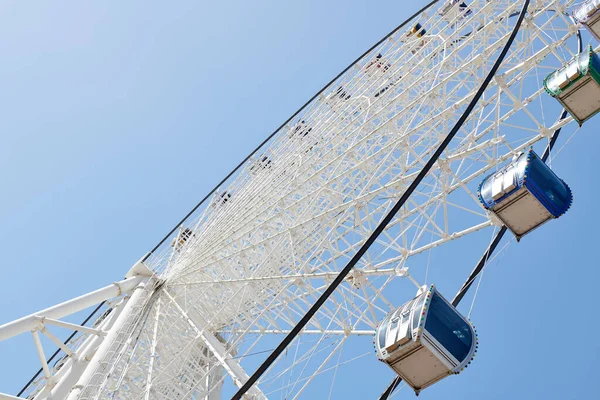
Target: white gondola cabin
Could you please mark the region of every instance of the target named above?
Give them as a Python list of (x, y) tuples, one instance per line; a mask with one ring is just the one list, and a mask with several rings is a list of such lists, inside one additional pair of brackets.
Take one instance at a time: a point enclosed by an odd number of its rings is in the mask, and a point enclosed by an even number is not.
[(268, 156), (264, 155), (261, 155), (254, 163), (250, 168), (250, 172), (253, 174), (256, 174), (262, 171), (271, 169), (271, 164), (272, 164), (271, 160)]
[(420, 23), (416, 23), (407, 33), (406, 37), (412, 37), (413, 35), (419, 38), (422, 38), (427, 32)]
[(172, 247), (176, 250), (174, 251), (179, 251), (188, 240), (189, 239), (194, 236), (194, 235), (193, 231), (189, 228), (185, 227), (187, 228), (180, 228), (179, 233), (176, 238), (173, 239), (171, 243), (171, 247)]
[(396, 372), (416, 393), (450, 375), (458, 373), (467, 366), (474, 357), (478, 344), (475, 330), (469, 321), (460, 314), (432, 285), (416, 297), (388, 315), (377, 328), (374, 341), (378, 358)]
[(312, 128), (307, 126), (307, 124), (304, 120), (300, 120), (295, 126), (291, 128), (289, 133), (288, 136), (290, 139), (301, 139), (307, 136), (312, 130)]
[(577, 55), (563, 67), (546, 77), (544, 81), (544, 86), (546, 90), (551, 96), (555, 97), (580, 125), (600, 111), (600, 60), (591, 48)]
[(364, 71), (368, 76), (372, 77), (376, 77), (380, 76), (386, 72), (391, 68), (391, 64), (384, 58), (381, 53), (378, 53), (376, 57), (372, 60), (365, 66)]
[[(411, 48), (411, 53), (416, 54), (425, 44), (425, 38), (424, 38), (427, 33), (427, 31), (420, 23), (416, 23), (409, 31), (407, 31), (405, 35), (400, 38), (400, 41), (404, 43), (408, 43)], [(416, 45), (412, 45), (412, 44), (416, 42)]]
[(351, 98), (351, 96), (346, 90), (343, 86), (339, 86), (336, 90), (331, 92), (330, 94), (325, 97), (325, 103), (327, 104), (335, 110), (343, 106), (345, 102)]
[(587, 29), (596, 39), (600, 41), (600, 0), (588, 0), (583, 2), (581, 6), (574, 10), (573, 17)]
[(456, 18), (459, 20), (467, 16), (473, 13), (468, 7), (467, 3), (461, 0), (447, 0), (444, 5), (440, 9), (439, 14), (446, 22), (451, 23), (455, 22)]
[(498, 171), (486, 177), (482, 182), (479, 188), (479, 198), (485, 208), (497, 216), (517, 238), (517, 240), (546, 222), (559, 217), (570, 208), (572, 201), (572, 193), (568, 185), (557, 176), (539, 157), (531, 148), (528, 152), (523, 153), (509, 164)]
[(224, 191), (219, 194), (215, 194), (215, 197), (212, 203), (212, 207), (215, 208), (226, 204), (231, 198), (231, 194), (228, 191)]

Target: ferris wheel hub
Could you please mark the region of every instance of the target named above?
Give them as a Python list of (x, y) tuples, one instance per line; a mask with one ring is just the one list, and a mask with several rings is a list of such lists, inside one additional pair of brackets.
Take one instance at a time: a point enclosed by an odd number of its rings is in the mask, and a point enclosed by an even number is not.
[(125, 278), (130, 278), (136, 276), (140, 276), (151, 277), (155, 275), (154, 271), (146, 265), (144, 261), (148, 256), (148, 254), (146, 254), (135, 263), (125, 275)]

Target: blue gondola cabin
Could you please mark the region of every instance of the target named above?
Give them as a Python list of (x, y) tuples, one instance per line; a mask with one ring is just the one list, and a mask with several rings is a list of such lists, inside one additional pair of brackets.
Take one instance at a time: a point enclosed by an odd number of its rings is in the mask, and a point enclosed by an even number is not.
[(479, 198), (485, 208), (496, 215), (517, 238), (517, 240), (546, 222), (559, 217), (568, 210), (572, 202), (572, 193), (567, 184), (559, 178), (539, 157), (531, 148), (528, 152), (523, 153), (512, 162), (498, 171), (486, 177), (481, 184), (479, 190)]
[(411, 46), (411, 53), (416, 54), (425, 44), (425, 40), (424, 38), (427, 33), (427, 31), (420, 23), (416, 23), (404, 36), (400, 38), (400, 41), (404, 43), (412, 43), (416, 42), (416, 46)]
[(418, 393), (423, 389), (451, 375), (458, 373), (466, 367), (474, 357), (477, 347), (477, 338), (473, 326), (431, 285), (413, 299), (389, 314), (377, 328), (374, 339), (376, 352), (379, 360), (385, 363)]
[(544, 84), (545, 90), (552, 96), (558, 100), (580, 125), (600, 111), (600, 60), (590, 47), (589, 49), (577, 55), (563, 67), (546, 77)]
[(581, 6), (574, 10), (573, 17), (587, 29), (596, 39), (600, 41), (600, 0), (588, 0), (583, 2)]

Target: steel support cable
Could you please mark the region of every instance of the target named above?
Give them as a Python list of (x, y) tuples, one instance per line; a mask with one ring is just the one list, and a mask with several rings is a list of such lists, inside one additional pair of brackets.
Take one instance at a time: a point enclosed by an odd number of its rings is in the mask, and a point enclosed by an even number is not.
[(498, 70), (515, 39), (528, 8), (530, 0), (525, 1), (516, 24), (508, 40), (497, 59), (473, 98), (457, 122), (413, 181), (390, 211), (383, 219), (353, 257), (329, 286), (325, 290), (315, 303), (276, 348), (232, 398), (232, 400), (239, 400), (262, 375), (294, 339), (306, 325), (349, 273), (392, 220), (427, 174), (467, 119)]
[(142, 262), (147, 260), (195, 211), (234, 174), (255, 154), (267, 143), (287, 124), (301, 112), (315, 99), (327, 89), (340, 77), (360, 61), (369, 53), (391, 36), (405, 26), (416, 17), (438, 2), (440, 0), (433, 0), (410, 17), (390, 32), (361, 55), (343, 70), (321, 89), (284, 122), (261, 143), (245, 158), (224, 178), (185, 216), (180, 220), (158, 244), (143, 258)]
[[(457, 307), (485, 266), (486, 262), (493, 253), (497, 247), (507, 230), (507, 226), (502, 226), (467, 279), (461, 288), (455, 296), (451, 303), (455, 307)], [(542, 156), (542, 161), (546, 162), (560, 134), (562, 127), (560, 127), (554, 131), (548, 144)], [(384, 393), (380, 396), (380, 400), (387, 400), (401, 382), (402, 380), (398, 375), (390, 384)], [(583, 46), (580, 32), (577, 33), (578, 43), (578, 53), (583, 52)], [(558, 120), (558, 121), (562, 121), (568, 116), (568, 112), (564, 108)]]

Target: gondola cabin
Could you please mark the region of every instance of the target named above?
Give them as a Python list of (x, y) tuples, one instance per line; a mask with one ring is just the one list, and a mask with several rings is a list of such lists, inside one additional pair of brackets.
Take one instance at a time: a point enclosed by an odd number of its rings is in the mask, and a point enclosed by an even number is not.
[(364, 70), (367, 75), (371, 76), (378, 76), (386, 72), (391, 68), (391, 64), (384, 58), (380, 52), (375, 58), (366, 65)]
[(458, 373), (467, 366), (474, 357), (477, 347), (476, 333), (472, 325), (431, 285), (416, 297), (388, 315), (377, 328), (375, 336), (375, 347), (379, 359), (395, 371), (416, 393), (450, 375)]
[(410, 42), (412, 38), (419, 38), (421, 39), (416, 41), (416, 46), (411, 48), (411, 53), (416, 54), (425, 44), (424, 36), (427, 34), (427, 30), (419, 23), (416, 23), (406, 34), (403, 38), (399, 39), (403, 42)]
[(190, 237), (194, 236), (193, 231), (189, 228), (185, 227), (187, 228), (181, 229), (180, 227), (180, 231), (177, 237), (172, 240), (171, 245), (176, 251), (179, 251), (188, 240)]
[(231, 196), (230, 192), (224, 191), (218, 195), (216, 194), (213, 202), (212, 205), (213, 208), (224, 205), (230, 200)]
[(268, 156), (262, 155), (261, 155), (254, 163), (250, 168), (250, 172), (254, 174), (256, 174), (261, 171), (270, 169), (272, 164), (271, 160)]
[(573, 17), (587, 29), (596, 39), (600, 41), (600, 0), (588, 0), (583, 2), (581, 6), (574, 10)]
[(551, 96), (555, 97), (580, 125), (600, 111), (600, 60), (591, 47), (587, 50), (577, 55), (563, 67), (546, 77), (544, 81), (544, 86), (546, 90)]
[(531, 148), (529, 151), (521, 154), (512, 162), (498, 171), (486, 177), (482, 182), (479, 189), (479, 198), (485, 208), (497, 216), (517, 238), (517, 240), (549, 220), (559, 217), (568, 210), (572, 202), (572, 193), (568, 185), (559, 178), (539, 157)]
[(467, 16), (473, 13), (468, 7), (467, 3), (463, 1), (459, 0), (447, 0), (444, 5), (440, 9), (439, 14), (446, 22), (451, 23), (455, 22), (456, 18), (459, 20)]
[(426, 29), (424, 29), (420, 23), (416, 23), (407, 33), (407, 37), (411, 37), (415, 35), (420, 38), (422, 37), (427, 33)]
[(339, 86), (336, 90), (332, 92), (327, 96), (325, 98), (325, 102), (335, 110), (344, 105), (345, 102), (351, 98), (351, 96), (346, 90), (343, 86)]
[(305, 137), (311, 132), (312, 128), (307, 126), (307, 123), (303, 120), (302, 120), (296, 124), (293, 128), (291, 128), (289, 135), (288, 135), (290, 139), (303, 138)]
[(345, 101), (349, 99), (350, 99), (351, 95), (346, 92), (342, 86), (339, 86), (335, 93), (341, 100)]

